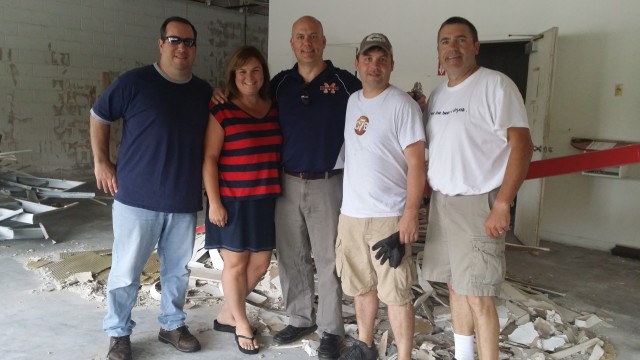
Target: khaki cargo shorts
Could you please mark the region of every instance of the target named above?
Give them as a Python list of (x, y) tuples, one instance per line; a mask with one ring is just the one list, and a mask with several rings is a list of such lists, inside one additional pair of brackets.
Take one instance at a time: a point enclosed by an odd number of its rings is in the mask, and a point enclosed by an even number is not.
[(376, 252), (372, 251), (371, 247), (377, 242), (396, 232), (399, 217), (371, 218), (355, 218), (340, 214), (336, 247), (336, 265), (337, 273), (341, 280), (343, 292), (350, 296), (362, 295), (377, 289), (378, 298), (387, 305), (404, 305), (412, 302), (413, 298), (411, 288), (416, 281), (416, 268), (411, 256), (411, 244), (405, 244), (405, 255), (396, 270), (390, 267), (388, 261), (383, 265), (375, 257)]
[(484, 224), (499, 189), (495, 189), (491, 192), (479, 195), (461, 196), (447, 196), (435, 191), (431, 194), (429, 217), (422, 268), (422, 276), (426, 280), (451, 283), (455, 292), (462, 295), (485, 296), (499, 296), (500, 285), (504, 280), (506, 270), (505, 253), (505, 237), (494, 239), (485, 234)]

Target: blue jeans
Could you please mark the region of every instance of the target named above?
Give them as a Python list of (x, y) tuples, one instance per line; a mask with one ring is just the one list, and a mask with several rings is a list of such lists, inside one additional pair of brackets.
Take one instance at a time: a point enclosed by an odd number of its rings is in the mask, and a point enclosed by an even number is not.
[(195, 235), (196, 213), (162, 213), (129, 206), (115, 200), (112, 211), (114, 238), (112, 254), (112, 264), (107, 285), (107, 313), (103, 322), (103, 330), (111, 337), (130, 335), (136, 324), (131, 318), (131, 312), (136, 302), (138, 290), (140, 286), (140, 276), (147, 261), (156, 246), (160, 263), (161, 293), (161, 313), (158, 319), (162, 328), (166, 330), (173, 330), (185, 324), (186, 314), (183, 310), (189, 277), (188, 263), (192, 256)]

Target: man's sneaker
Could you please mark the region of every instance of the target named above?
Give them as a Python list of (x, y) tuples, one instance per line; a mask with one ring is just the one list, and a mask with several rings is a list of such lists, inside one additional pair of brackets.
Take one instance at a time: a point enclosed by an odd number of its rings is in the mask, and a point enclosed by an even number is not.
[(107, 355), (107, 360), (132, 360), (132, 353), (131, 349), (130, 336), (126, 335), (127, 336), (115, 337), (111, 337), (110, 342), (109, 351)]
[(363, 342), (356, 339), (354, 339), (353, 344), (342, 356), (340, 356), (339, 360), (377, 360), (378, 356), (378, 351), (374, 344), (370, 347)]
[(341, 338), (340, 336), (325, 332), (324, 331), (319, 346), (317, 349), (319, 359), (329, 359), (333, 360), (337, 359), (340, 355), (340, 342)]
[(201, 346), (199, 342), (188, 330), (187, 326), (184, 325), (180, 327), (171, 331), (168, 331), (161, 328), (157, 339), (161, 342), (170, 344), (174, 346), (177, 350), (184, 352), (195, 352), (200, 350)]
[(313, 325), (309, 327), (297, 327), (289, 325), (276, 334), (273, 338), (275, 343), (281, 345), (290, 343), (306, 335), (313, 333), (317, 329), (317, 325)]

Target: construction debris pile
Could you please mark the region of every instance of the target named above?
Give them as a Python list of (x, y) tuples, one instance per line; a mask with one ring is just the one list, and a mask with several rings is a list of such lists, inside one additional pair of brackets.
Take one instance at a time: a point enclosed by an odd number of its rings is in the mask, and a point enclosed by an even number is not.
[(14, 168), (11, 164), (16, 161), (15, 154), (24, 151), (0, 152), (0, 240), (35, 239), (50, 239), (42, 222), (43, 216), (79, 204), (76, 202), (68, 203), (58, 206), (47, 204), (52, 199), (74, 199), (83, 198), (95, 200), (95, 193), (89, 192), (75, 192), (69, 191), (85, 183), (83, 182), (37, 177), (32, 176)]
[[(582, 314), (558, 305), (549, 297), (563, 295), (509, 278), (502, 286), (501, 295), (496, 298), (496, 307), (500, 322), (500, 359), (575, 359), (591, 360), (615, 358), (615, 351), (610, 343), (596, 336), (591, 327), (598, 326), (609, 326), (595, 314)], [(416, 314), (413, 359), (426, 360), (436, 359), (447, 360), (453, 359), (454, 352), (451, 316), (448, 306), (448, 290), (445, 284), (427, 282), (420, 278), (414, 289)], [(111, 250), (61, 253), (60, 260), (34, 259), (27, 265), (30, 269), (40, 268), (50, 281), (39, 291), (52, 291), (64, 288), (80, 293), (84, 297), (104, 304), (106, 281), (111, 261)], [(191, 276), (186, 308), (218, 304), (222, 302), (223, 296), (221, 281), (223, 262), (218, 252), (204, 249), (204, 229), (200, 226), (196, 231), (196, 242), (190, 264)], [(249, 317), (261, 336), (268, 338), (286, 326), (277, 263), (274, 257), (267, 272), (256, 288), (247, 298)], [(138, 306), (157, 305), (161, 295), (159, 283), (159, 263), (155, 252), (147, 263), (141, 278), (142, 289), (139, 293)], [(377, 318), (375, 339), (381, 360), (394, 360), (397, 356), (386, 308), (382, 303)], [(351, 338), (357, 338), (357, 328), (352, 298), (345, 296), (343, 303), (343, 315), (347, 337), (345, 342), (348, 347)], [(273, 348), (286, 348), (299, 347), (310, 356), (315, 356), (319, 341), (318, 334), (313, 334), (300, 341), (284, 346), (269, 345)], [(421, 262), (421, 245), (415, 244), (413, 253), (418, 267)]]

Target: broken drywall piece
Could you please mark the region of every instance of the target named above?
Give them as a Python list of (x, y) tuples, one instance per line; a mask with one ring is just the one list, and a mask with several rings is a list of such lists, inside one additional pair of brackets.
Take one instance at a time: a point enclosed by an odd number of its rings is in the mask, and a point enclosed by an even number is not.
[(358, 339), (357, 331), (358, 333), (358, 328), (356, 324), (346, 324), (344, 325), (345, 331), (345, 336), (350, 336), (351, 338)]
[(43, 223), (42, 224), (40, 221), (39, 226), (41, 229), (43, 235), (45, 239), (50, 239), (54, 244), (56, 243), (55, 240), (51, 239)]
[(524, 309), (516, 303), (512, 301), (505, 301), (505, 305), (509, 311), (511, 317), (514, 321), (516, 325), (522, 325), (530, 321), (530, 315), (528, 311)]
[(427, 297), (431, 296), (435, 291), (429, 282), (423, 278), (421, 268), (421, 264), (423, 263), (422, 258), (423, 260), (424, 251), (421, 251), (416, 254), (416, 259), (415, 263), (418, 283)]
[[(205, 233), (195, 234), (194, 244), (192, 254), (191, 262), (200, 262), (204, 255), (212, 252), (206, 249), (205, 248)], [(221, 271), (221, 269), (215, 268)]]
[(411, 358), (417, 360), (436, 360), (436, 358), (427, 352), (420, 350), (416, 349), (412, 349)]
[(161, 289), (160, 282), (155, 282), (149, 286), (149, 292), (151, 297), (156, 300), (159, 301), (161, 300)]
[(575, 318), (575, 323), (574, 321), (575, 326), (582, 328), (590, 328), (594, 326), (602, 321), (599, 317), (593, 314), (589, 314), (591, 315), (586, 315), (578, 317)]
[(213, 269), (222, 270), (224, 267), (224, 262), (218, 250), (216, 249), (211, 249), (209, 250), (209, 254), (212, 264)]
[(521, 302), (522, 304), (530, 309), (530, 311), (536, 313), (538, 316), (546, 318), (547, 311), (552, 310), (556, 311), (557, 309), (555, 304), (547, 300), (537, 300), (530, 298)]
[(16, 240), (39, 239), (43, 239), (45, 238), (41, 228), (39, 226), (35, 227), (26, 225), (28, 226), (0, 226), (0, 240)]
[(251, 292), (247, 297), (246, 300), (251, 303), (259, 305), (264, 303), (267, 299), (267, 297), (262, 295), (255, 292)]
[(12, 210), (10, 209), (0, 208), (0, 221), (6, 220), (7, 219), (12, 218), (24, 212), (24, 210), (20, 208), (21, 209)]
[(554, 325), (550, 322), (545, 320), (544, 319), (539, 317), (534, 322), (534, 328), (543, 339), (547, 339), (551, 337), (556, 331), (556, 329)]
[(598, 344), (597, 343), (594, 347), (588, 360), (600, 360), (602, 356), (603, 356), (605, 352), (602, 347)]
[(585, 350), (597, 344), (598, 345), (603, 346), (603, 341), (596, 337), (574, 346), (554, 353), (549, 355), (553, 359), (562, 359), (571, 355)]
[(554, 351), (558, 348), (563, 347), (566, 343), (566, 339), (562, 336), (553, 336), (553, 337), (546, 339), (541, 339), (541, 344), (540, 348), (546, 351)]
[(576, 317), (580, 316), (580, 314), (572, 310), (566, 308), (562, 306), (556, 304), (557, 309), (556, 310), (560, 315), (563, 322), (572, 323), (574, 322)]
[(303, 346), (303, 350), (307, 353), (309, 357), (313, 357), (318, 356), (318, 352), (317, 349), (319, 346), (319, 342), (312, 340), (307, 339), (303, 339), (302, 342)]
[(214, 269), (206, 268), (205, 267), (201, 268), (194, 266), (190, 263), (188, 267), (190, 271), (190, 276), (194, 278), (199, 279), (218, 282), (221, 282), (222, 275), (222, 271)]
[(509, 316), (507, 307), (503, 305), (498, 305), (500, 306), (496, 306), (496, 311), (498, 316), (499, 324), (499, 328), (501, 332), (505, 327), (509, 321)]
[(525, 324), (517, 327), (512, 333), (507, 336), (509, 340), (520, 344), (529, 345), (538, 337), (538, 334), (534, 327), (533, 322), (529, 322)]
[(522, 302), (530, 299), (521, 291), (516, 288), (508, 282), (504, 281), (501, 285), (500, 294), (500, 298), (517, 302)]
[(384, 331), (377, 345), (378, 355), (380, 359), (381, 360), (386, 360), (387, 358), (386, 354), (387, 352), (387, 346), (388, 338), (389, 334), (388, 331)]
[(70, 278), (75, 280), (81, 283), (85, 283), (94, 280), (93, 274), (89, 271), (85, 271), (87, 272), (80, 272), (73, 274)]
[(550, 322), (558, 324), (563, 324), (562, 317), (559, 313), (554, 310), (548, 310), (546, 313), (546, 320)]
[(428, 299), (430, 298), (431, 294), (426, 293), (421, 295), (414, 301), (414, 307), (415, 311), (418, 311), (424, 313), (424, 314), (429, 320), (434, 321), (432, 312), (427, 303)]
[(528, 356), (527, 359), (534, 360), (546, 360), (546, 356), (542, 353), (538, 352), (535, 353)]
[(451, 311), (449, 307), (445, 307), (445, 306), (440, 305), (434, 307), (432, 312), (435, 324), (436, 323), (440, 323), (444, 322), (452, 320), (451, 319)]

